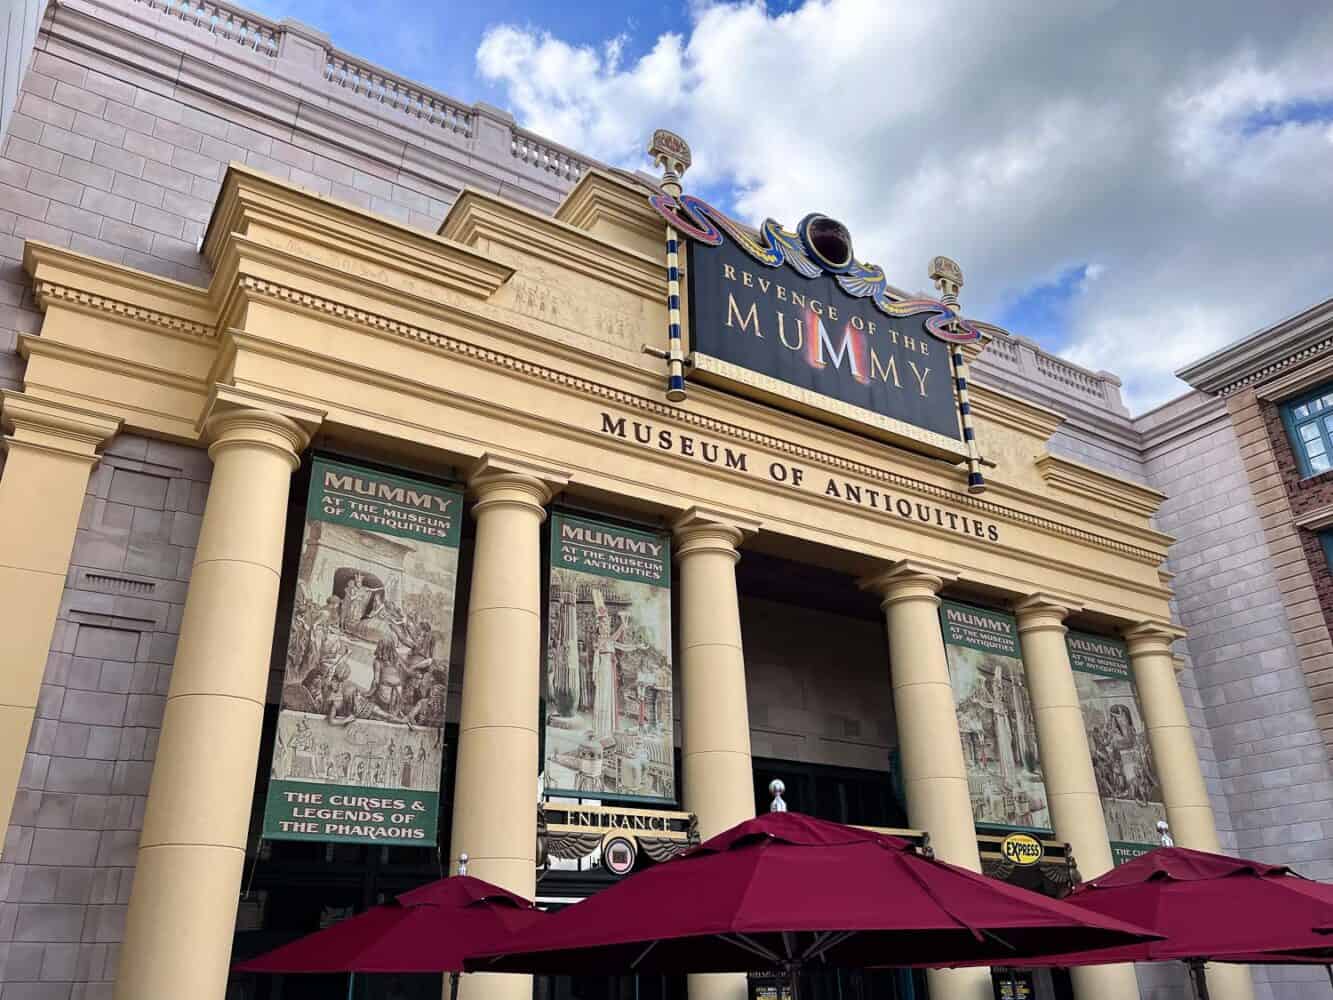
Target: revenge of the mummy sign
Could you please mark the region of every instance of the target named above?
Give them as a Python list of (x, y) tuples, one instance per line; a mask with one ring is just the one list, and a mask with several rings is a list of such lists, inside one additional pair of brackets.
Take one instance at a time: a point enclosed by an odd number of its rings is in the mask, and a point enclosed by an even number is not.
[(461, 493), (430, 484), (317, 458), (313, 470), (301, 548), (263, 832), (265, 838), (419, 845), (435, 843), (460, 534)]
[(877, 426), (885, 418), (914, 428), (913, 439), (946, 448), (960, 448), (961, 433), (947, 345), (926, 331), (927, 314), (894, 318), (877, 309), (870, 299), (854, 297), (841, 289), (832, 273), (807, 278), (790, 267), (764, 267), (726, 238), (718, 246), (689, 242), (689, 304), (691, 347), (695, 357), (693, 377), (715, 381), (740, 391), (759, 391)]
[(1070, 631), (1067, 637), (1067, 646), (1082, 709), (1092, 763), (1115, 863), (1120, 864), (1158, 846), (1157, 822), (1165, 818), (1165, 806), (1131, 672), (1127, 646), (1118, 639)]
[(998, 611), (946, 601), (941, 604), (940, 615), (974, 815), (977, 825), (1046, 833), (1051, 829), (1051, 819), (1039, 754), (1035, 720), (1030, 703), (1015, 617)]
[(557, 512), (552, 515), (545, 682), (544, 768), (546, 793), (609, 800), (675, 802), (673, 741), (670, 564), (669, 537)]

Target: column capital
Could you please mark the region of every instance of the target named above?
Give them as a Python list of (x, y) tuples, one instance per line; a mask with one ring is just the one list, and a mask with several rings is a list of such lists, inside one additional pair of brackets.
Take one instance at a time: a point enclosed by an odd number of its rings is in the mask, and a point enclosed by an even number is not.
[(215, 384), (210, 392), (208, 402), (199, 424), (201, 439), (208, 443), (209, 456), (215, 461), (220, 452), (230, 447), (244, 445), (270, 449), (283, 457), (294, 470), (300, 465), (300, 456), (324, 420), (325, 412), (275, 396), (243, 387)]
[(1082, 605), (1075, 601), (1043, 592), (1036, 592), (1013, 603), (1012, 608), (1017, 619), (1019, 633), (1049, 630), (1068, 632), (1064, 622), (1068, 615), (1081, 609)]
[(1122, 633), (1128, 645), (1131, 657), (1142, 654), (1161, 653), (1173, 657), (1172, 643), (1188, 634), (1184, 629), (1167, 622), (1148, 620), (1123, 629)]
[(269, 449), (282, 457), (294, 471), (300, 464), (300, 455), (311, 439), (301, 426), (284, 415), (269, 410), (236, 408), (223, 410), (208, 417), (203, 426), (203, 437), (208, 443), (208, 455), (216, 462), (219, 454), (225, 449), (242, 445)]
[(473, 467), (467, 479), (468, 490), (475, 498), (472, 514), (476, 517), (485, 510), (501, 506), (516, 506), (536, 513), (544, 520), (546, 504), (567, 486), (571, 479), (570, 473), (556, 468), (487, 452)]
[(680, 558), (706, 551), (719, 552), (730, 555), (734, 559), (739, 560), (738, 547), (746, 537), (756, 534), (762, 528), (762, 522), (709, 508), (694, 506), (681, 513), (672, 523), (673, 536), (676, 543), (675, 555)]
[(85, 460), (91, 464), (96, 461), (98, 449), (114, 436), (122, 423), (119, 418), (14, 391), (0, 391), (0, 429), (11, 436), (5, 443), (6, 447), (25, 447)]
[(960, 572), (948, 565), (911, 558), (891, 562), (887, 569), (863, 578), (859, 583), (860, 588), (877, 593), (882, 597), (881, 607), (886, 608), (902, 600), (927, 600), (939, 604), (938, 592), (946, 583), (958, 579)]

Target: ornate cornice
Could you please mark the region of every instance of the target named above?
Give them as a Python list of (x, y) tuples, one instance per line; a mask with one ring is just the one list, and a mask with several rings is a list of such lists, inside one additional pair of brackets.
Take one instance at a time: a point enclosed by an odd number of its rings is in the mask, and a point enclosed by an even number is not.
[(1037, 437), (1045, 443), (1066, 419), (1063, 414), (992, 386), (969, 380), (968, 390), (973, 412), (977, 417)]
[(1166, 498), (1166, 494), (1119, 477), (1108, 474), (1079, 462), (1046, 452), (1038, 456), (1034, 462), (1046, 483), (1054, 489), (1063, 491), (1084, 500), (1092, 498), (1145, 519), (1154, 515)]
[(665, 226), (661, 217), (651, 210), (645, 201), (645, 193), (651, 190), (647, 186), (633, 183), (600, 169), (592, 169), (587, 172), (558, 208), (554, 216), (556, 220), (590, 232), (603, 225), (624, 236), (624, 245), (628, 248), (656, 254), (664, 251)]
[(622, 247), (566, 223), (541, 217), (503, 200), (468, 189), (455, 202), (440, 229), (440, 235), (468, 247), (478, 240), (488, 240), (547, 261), (556, 266), (626, 290), (646, 299), (663, 300), (666, 281), (665, 253), (660, 261)]
[(45, 280), (38, 280), (33, 283), (34, 298), (41, 309), (46, 311), (54, 301), (80, 311), (106, 314), (139, 326), (149, 327), (194, 339), (217, 339), (217, 331), (214, 327), (157, 310)]
[(1226, 396), (1262, 383), (1333, 348), (1333, 299), (1329, 299), (1223, 348), (1180, 370), (1176, 374), (1194, 387), (1210, 394)]
[(1163, 562), (1164, 554), (1097, 533), (899, 473), (674, 406), (494, 350), (252, 276), (241, 276), (237, 283), (244, 292), (332, 316), (344, 322), (431, 346), (443, 351), (646, 413), (804, 460), (870, 480), (882, 482), (1003, 521), (1074, 539), (1153, 567)]
[(203, 243), (203, 252), (217, 273), (229, 270), (228, 248), (246, 240), (279, 248), (298, 257), (309, 256), (375, 282), (392, 273), (416, 290), (412, 294), (430, 295), (442, 287), (485, 301), (513, 275), (513, 268), (470, 247), (288, 185), (244, 166), (230, 164)]

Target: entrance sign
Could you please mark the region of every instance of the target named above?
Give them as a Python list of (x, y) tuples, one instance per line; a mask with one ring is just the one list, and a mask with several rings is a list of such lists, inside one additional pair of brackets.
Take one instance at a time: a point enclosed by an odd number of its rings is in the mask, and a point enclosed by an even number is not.
[(1165, 808), (1132, 676), (1127, 646), (1118, 639), (1070, 631), (1067, 644), (1084, 719), (1094, 771), (1115, 863), (1122, 863), (1157, 847), (1156, 823), (1165, 817)]
[(1051, 821), (1036, 734), (1014, 616), (997, 611), (946, 601), (941, 603), (940, 614), (974, 814), (978, 826), (1016, 828), (1042, 833), (1049, 832)]
[(550, 567), (546, 677), (545, 776), (547, 794), (632, 801), (675, 802), (672, 696), (670, 537), (557, 512), (551, 517)]
[(463, 495), (437, 485), (316, 458), (313, 464), (263, 829), (265, 838), (427, 846), (435, 844)]

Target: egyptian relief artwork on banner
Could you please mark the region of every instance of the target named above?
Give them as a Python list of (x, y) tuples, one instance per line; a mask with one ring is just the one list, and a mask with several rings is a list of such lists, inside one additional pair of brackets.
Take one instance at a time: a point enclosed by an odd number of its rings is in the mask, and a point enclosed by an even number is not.
[(300, 555), (264, 824), (265, 838), (426, 845), (435, 843), (459, 547), (462, 494), (439, 486), (316, 458), (313, 469)]
[(941, 604), (940, 614), (974, 814), (977, 825), (1049, 832), (1051, 821), (1039, 755), (1035, 721), (1028, 693), (1015, 618), (1004, 613), (947, 601)]
[(1116, 639), (1070, 631), (1067, 644), (1088, 737), (1089, 748), (1115, 862), (1119, 864), (1158, 846), (1157, 822), (1165, 818), (1165, 808), (1135, 687), (1126, 644)]
[(635, 801), (675, 802), (672, 695), (670, 560), (669, 537), (557, 512), (552, 515), (545, 690), (545, 787), (548, 794)]

